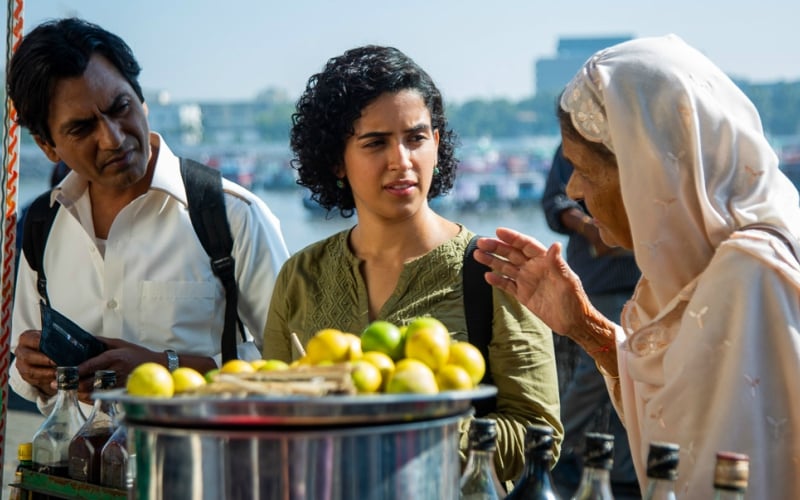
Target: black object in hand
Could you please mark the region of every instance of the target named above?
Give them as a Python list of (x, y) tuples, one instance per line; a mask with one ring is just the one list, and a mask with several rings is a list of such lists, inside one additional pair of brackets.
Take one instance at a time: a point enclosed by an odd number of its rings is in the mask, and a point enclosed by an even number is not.
[(107, 348), (105, 344), (66, 317), (56, 311), (45, 303), (41, 302), (42, 329), (39, 349), (59, 366), (77, 366), (83, 362), (104, 352)]

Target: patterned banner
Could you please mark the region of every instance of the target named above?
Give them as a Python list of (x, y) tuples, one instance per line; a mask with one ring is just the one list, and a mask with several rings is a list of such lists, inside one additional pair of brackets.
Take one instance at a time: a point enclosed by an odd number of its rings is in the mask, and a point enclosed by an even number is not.
[[(4, 128), (4, 159), (2, 200), (4, 209), (2, 237), (2, 264), (0, 286), (2, 293), (2, 303), (0, 307), (0, 385), (2, 389), (2, 403), (0, 421), (0, 484), (4, 484), (2, 474), (5, 458), (5, 444), (9, 386), (8, 375), (11, 355), (10, 346), (11, 314), (12, 310), (15, 273), (16, 246), (16, 234), (20, 141), (19, 127), (16, 123), (16, 112), (6, 96)], [(7, 13), (6, 68), (13, 53), (21, 41), (23, 30), (23, 0), (9, 0)]]

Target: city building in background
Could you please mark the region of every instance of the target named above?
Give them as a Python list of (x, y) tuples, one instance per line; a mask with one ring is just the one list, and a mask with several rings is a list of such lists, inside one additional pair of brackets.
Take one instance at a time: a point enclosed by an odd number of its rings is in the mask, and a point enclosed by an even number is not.
[(604, 37), (563, 37), (558, 40), (556, 56), (549, 58), (541, 58), (535, 61), (533, 78), (534, 84), (533, 94), (542, 93), (556, 94), (560, 92), (589, 57), (599, 50), (632, 39), (633, 35), (619, 35)]

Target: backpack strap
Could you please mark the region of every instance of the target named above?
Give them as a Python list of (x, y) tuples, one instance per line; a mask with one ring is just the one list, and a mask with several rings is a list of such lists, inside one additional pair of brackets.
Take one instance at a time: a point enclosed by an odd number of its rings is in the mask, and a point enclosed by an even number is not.
[(51, 191), (47, 191), (36, 198), (29, 206), (26, 211), (23, 224), (22, 246), (25, 257), (29, 265), (37, 274), (37, 288), (40, 295), (47, 305), (50, 305), (46, 287), (46, 278), (43, 265), (43, 258), (48, 236), (55, 218), (60, 206), (58, 202), (51, 204)]
[[(486, 363), (486, 370), (481, 384), (493, 385), (488, 347), (492, 337), (493, 305), (492, 287), (485, 279), (485, 273), (491, 271), (489, 267), (478, 262), (472, 257), (477, 245), (478, 234), (470, 240), (465, 251), (462, 273), (463, 277), (463, 295), (465, 316), (469, 342), (479, 349)], [(496, 410), (496, 397), (473, 401), (476, 417), (481, 417)]]
[(238, 290), (235, 277), (235, 261), (232, 255), (233, 243), (225, 206), (221, 175), (219, 171), (190, 159), (180, 158), (180, 169), (187, 195), (188, 207), (192, 224), (203, 247), (210, 258), (212, 270), (222, 283), (225, 290), (226, 301), (224, 323), (221, 345), (222, 363), (237, 358), (236, 329), (238, 324), (243, 340), (245, 337), (241, 320), (238, 315)]

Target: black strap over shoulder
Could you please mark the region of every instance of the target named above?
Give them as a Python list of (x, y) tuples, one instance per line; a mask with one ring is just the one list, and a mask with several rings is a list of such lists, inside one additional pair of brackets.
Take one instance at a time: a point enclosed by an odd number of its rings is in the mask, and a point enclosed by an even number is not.
[(186, 190), (190, 218), (197, 235), (210, 258), (212, 269), (224, 285), (226, 301), (224, 324), (221, 345), (223, 363), (237, 358), (236, 337), (237, 324), (244, 340), (244, 330), (238, 315), (238, 290), (235, 277), (235, 261), (232, 255), (233, 242), (225, 208), (221, 176), (219, 171), (189, 159), (181, 158), (181, 172)]
[[(493, 309), (493, 299), (491, 286), (485, 279), (485, 273), (490, 271), (489, 267), (477, 262), (473, 257), (479, 236), (475, 235), (470, 241), (465, 251), (462, 274), (463, 274), (463, 286), (464, 306), (469, 342), (479, 349), (486, 362), (486, 371), (481, 383), (484, 384), (493, 385), (488, 347), (492, 337)], [(496, 410), (496, 397), (472, 401), (476, 411), (475, 416), (480, 417)]]
[(29, 206), (25, 214), (23, 225), (22, 247), (24, 255), (29, 265), (37, 274), (37, 287), (40, 295), (49, 307), (49, 299), (46, 288), (46, 278), (43, 265), (44, 252), (48, 236), (60, 205), (57, 201), (51, 205), (51, 191), (47, 191), (36, 198)]
[[(221, 176), (219, 171), (189, 159), (181, 159), (181, 173), (186, 190), (190, 216), (193, 227), (204, 249), (210, 258), (212, 270), (222, 283), (225, 290), (226, 306), (221, 348), (223, 361), (237, 358), (236, 337), (237, 324), (243, 339), (245, 338), (243, 325), (238, 315), (238, 290), (235, 278), (235, 262), (232, 256), (233, 242), (225, 207)], [(31, 269), (37, 273), (37, 288), (42, 298), (50, 305), (46, 287), (46, 278), (43, 265), (44, 252), (49, 234), (60, 204), (56, 202), (50, 205), (51, 194), (49, 190), (35, 199), (26, 211), (23, 227), (22, 246), (24, 255)]]

